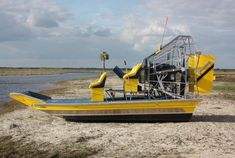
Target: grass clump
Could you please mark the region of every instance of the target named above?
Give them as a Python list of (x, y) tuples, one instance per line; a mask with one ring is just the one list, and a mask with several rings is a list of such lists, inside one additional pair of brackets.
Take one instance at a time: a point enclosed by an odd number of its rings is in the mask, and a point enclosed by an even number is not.
[(220, 97), (224, 99), (235, 100), (235, 82), (218, 82), (214, 84), (214, 90), (218, 91), (219, 92), (218, 97)]
[(214, 90), (224, 91), (228, 93), (235, 93), (235, 82), (220, 82), (222, 83), (218, 83), (214, 84)]

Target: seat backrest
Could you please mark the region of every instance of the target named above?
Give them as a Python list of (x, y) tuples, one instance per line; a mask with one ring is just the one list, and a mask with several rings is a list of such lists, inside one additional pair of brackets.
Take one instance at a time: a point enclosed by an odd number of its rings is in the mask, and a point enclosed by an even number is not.
[(140, 71), (142, 67), (142, 64), (137, 64), (137, 65), (133, 67), (131, 71), (123, 76), (123, 79), (132, 78), (138, 78), (140, 74)]
[(94, 82), (89, 85), (89, 88), (104, 88), (105, 83), (107, 75), (107, 73), (105, 72), (103, 72), (100, 77), (98, 81)]
[(118, 66), (115, 66), (113, 70), (113, 71), (118, 77), (122, 79), (125, 74)]

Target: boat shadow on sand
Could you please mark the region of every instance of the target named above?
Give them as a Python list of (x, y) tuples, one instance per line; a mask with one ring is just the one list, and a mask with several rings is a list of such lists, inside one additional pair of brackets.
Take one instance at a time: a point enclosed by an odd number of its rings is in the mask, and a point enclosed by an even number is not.
[[(193, 115), (191, 118), (191, 119), (183, 121), (182, 120), (166, 121), (167, 120), (163, 121), (139, 121), (135, 120), (129, 121), (131, 120), (119, 121), (115, 121), (113, 122), (120, 123), (155, 123), (178, 122), (192, 122), (190, 123), (197, 122), (206, 122), (223, 123), (235, 123), (235, 115)], [(101, 121), (97, 120), (83, 121), (85, 120), (81, 121), (81, 120), (79, 121), (75, 119), (66, 118), (64, 119), (70, 122), (82, 122), (101, 123), (109, 123), (114, 121)]]
[(192, 120), (191, 118), (191, 122), (226, 122), (235, 123), (235, 115), (193, 115)]

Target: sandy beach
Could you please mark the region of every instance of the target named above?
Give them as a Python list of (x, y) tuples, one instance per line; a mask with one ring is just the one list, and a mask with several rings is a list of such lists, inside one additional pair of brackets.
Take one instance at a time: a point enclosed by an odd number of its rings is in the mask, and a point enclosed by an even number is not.
[[(220, 92), (215, 90), (214, 94), (203, 96), (203, 102), (196, 110), (190, 122), (172, 123), (92, 123), (67, 122), (61, 118), (53, 116), (47, 114), (27, 107), (5, 113), (0, 115), (0, 157), (212, 157), (228, 157), (234, 157), (235, 153), (235, 101), (231, 99), (225, 99), (218, 97)], [(87, 88), (90, 82), (96, 80), (95, 79), (85, 79), (65, 81), (56, 83), (60, 88), (42, 93), (49, 94), (54, 98), (86, 98), (90, 97), (90, 90)], [(107, 79), (106, 87), (114, 87), (123, 84), (121, 80), (114, 76), (112, 76)]]
[(0, 0), (0, 158), (235, 158), (235, 43), (235, 0), (198, 0), (194, 1), (184, 0), (167, 1), (162, 0), (13, 0)]

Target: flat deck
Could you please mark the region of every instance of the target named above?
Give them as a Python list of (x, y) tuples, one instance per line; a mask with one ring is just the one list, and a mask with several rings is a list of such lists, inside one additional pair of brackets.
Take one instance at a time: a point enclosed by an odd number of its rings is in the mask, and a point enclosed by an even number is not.
[(82, 99), (52, 99), (46, 100), (46, 103), (57, 103), (61, 104), (66, 103), (64, 104), (71, 103), (80, 104), (87, 103), (91, 103), (93, 102), (89, 99), (86, 98)]

